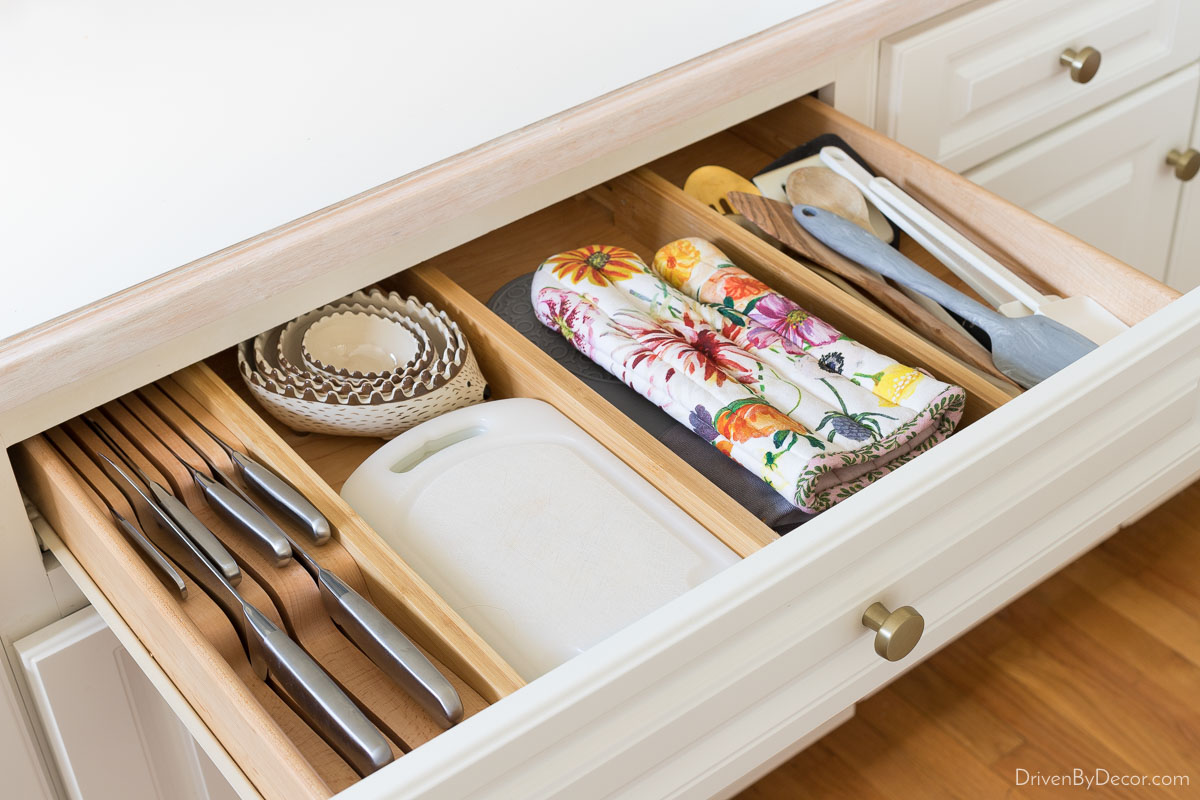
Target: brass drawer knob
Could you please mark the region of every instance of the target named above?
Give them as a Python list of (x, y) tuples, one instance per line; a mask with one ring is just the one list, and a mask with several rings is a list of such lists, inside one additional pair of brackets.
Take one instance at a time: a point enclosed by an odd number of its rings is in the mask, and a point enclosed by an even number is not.
[(1101, 52), (1091, 47), (1085, 47), (1078, 51), (1068, 48), (1060, 54), (1060, 63), (1070, 68), (1071, 80), (1083, 84), (1089, 82), (1096, 74), (1101, 64)]
[(882, 657), (890, 661), (898, 661), (911, 652), (921, 638), (924, 628), (924, 619), (912, 606), (904, 606), (890, 612), (881, 602), (874, 602), (864, 613), (862, 620), (863, 625), (877, 632), (874, 641), (875, 650)]
[(1200, 151), (1192, 148), (1182, 152), (1173, 148), (1166, 157), (1167, 164), (1174, 167), (1175, 176), (1182, 181), (1188, 181), (1195, 177), (1200, 169)]

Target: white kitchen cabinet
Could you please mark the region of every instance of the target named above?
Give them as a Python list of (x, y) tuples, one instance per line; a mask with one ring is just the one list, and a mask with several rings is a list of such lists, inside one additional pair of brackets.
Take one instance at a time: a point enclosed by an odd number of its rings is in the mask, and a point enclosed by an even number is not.
[[(1167, 270), (1166, 283), (1179, 291), (1189, 291), (1200, 285), (1200, 179), (1195, 177), (1183, 184), (1177, 216), (1171, 254)], [(1189, 138), (1183, 143), (1173, 147), (1180, 152), (1200, 151), (1200, 98), (1198, 98)]]
[(237, 797), (182, 724), (93, 608), (87, 607), (15, 643), (67, 794), (74, 800), (232, 800)]
[[(1191, 289), (1166, 274), (1183, 184), (1164, 159), (1172, 148), (1187, 149), (1200, 81), (1200, 66), (1193, 65), (1101, 108), (964, 174), (975, 183), (1026, 209), (1083, 240), (1179, 290)], [(1180, 215), (1181, 230), (1189, 227)]]
[[(344, 799), (708, 797), (728, 792), (846, 714), (847, 709), (1200, 472), (1198, 293), (1185, 298), (806, 95), (821, 89), (842, 109), (861, 110), (854, 97), (873, 97), (875, 40), (952, 4), (864, 1), (840, 4), (637, 83), (127, 290), (74, 316), (0, 344), (0, 363), (13, 378), (0, 387), (0, 438), (13, 443), (173, 372), (194, 401), (229, 426), (248, 452), (309, 489), (370, 581), (371, 598), (423, 645), (438, 645), (491, 705), (341, 793)], [(781, 540), (485, 309), (488, 290), (551, 251), (616, 235), (655, 245), (682, 235), (707, 234), (734, 257), (796, 287), (798, 298), (877, 349), (904, 346), (923, 367), (937, 349), (848, 296), (843, 298), (796, 262), (687, 197), (655, 168), (689, 144), (695, 164), (780, 153), (822, 132), (841, 135), (882, 173), (946, 211), (973, 238), (989, 242), (1060, 294), (1089, 290), (1135, 328), (1016, 399), (963, 369), (970, 423), (938, 447)], [(742, 542), (743, 561), (527, 686), (509, 680), (454, 614), (438, 605), (339, 500), (326, 458), (290, 445), (200, 360), (269, 325), (371, 282), (395, 277), (457, 314), (499, 395), (538, 397), (556, 405), (717, 534)], [(128, 687), (140, 669), (243, 798), (326, 798), (334, 791), (263, 704), (182, 603), (167, 595), (49, 436), (35, 438), (11, 449), (24, 485), (53, 526), (42, 538), (123, 643), (135, 670), (99, 638), (95, 657), (61, 673), (88, 676), (99, 662), (125, 696), (107, 709), (116, 748), (107, 772), (137, 774), (121, 795), (157, 791), (185, 773), (206, 792), (223, 791), (182, 737)], [(35, 683), (66, 685), (85, 709), (79, 723), (40, 698), (37, 708), (56, 738), (55, 757), (79, 786), (104, 769), (87, 751), (99, 708), (87, 681), (47, 678), (60, 648), (26, 666)], [(928, 624), (909, 662), (898, 665), (877, 656), (862, 611), (875, 602), (918, 607)], [(25, 520), (4, 528), (5, 541), (30, 541)]]
[[(206, 364), (175, 372), (176, 387), (230, 429), (230, 437), (311, 494), (374, 579), (373, 600), (409, 623), (408, 632), (482, 687), (492, 705), (343, 791), (345, 800), (396, 798), (506, 798), (709, 797), (727, 790), (899, 674), (905, 666), (880, 659), (862, 622), (864, 609), (879, 601), (891, 609), (911, 604), (927, 619), (923, 637), (909, 659), (925, 657), (1200, 471), (1200, 431), (1196, 403), (1200, 364), (1196, 341), (1198, 293), (1186, 298), (808, 96), (803, 97), (478, 239), (396, 276), (403, 288), (435, 303), (460, 321), (498, 395), (545, 399), (580, 425), (747, 557), (708, 581), (535, 681), (518, 688), (450, 611), (414, 594), (420, 587), (332, 491), (327, 458), (306, 458), (303, 436), (291, 447)], [(780, 540), (654, 439), (624, 418), (482, 305), (492, 288), (530, 269), (530, 255), (560, 251), (571, 240), (658, 243), (700, 234), (863, 342), (929, 363), (934, 348), (849, 296), (833, 293), (798, 263), (681, 192), (671, 164), (711, 163), (716, 153), (749, 161), (789, 149), (819, 133), (837, 133), (883, 174), (954, 216), (964, 231), (989, 241), (1059, 294), (1089, 293), (1135, 327), (1015, 399), (963, 368), (942, 361), (940, 371), (968, 389), (968, 425), (933, 449)], [(244, 796), (325, 798), (321, 772), (274, 732), (280, 731), (215, 647), (124, 541), (63, 456), (70, 443), (54, 432), (15, 449), (17, 472), (59, 537), (44, 537), (64, 565), (74, 562), (88, 597), (109, 606), (126, 645), (188, 701), (190, 724), (209, 735), (225, 775), (240, 770), (250, 782)], [(419, 628), (415, 610), (433, 622)]]
[[(994, 0), (977, 2), (885, 39), (881, 45), (877, 122), (881, 130), (912, 149), (955, 170), (964, 171), (1200, 58), (1200, 4), (1190, 0)], [(1073, 80), (1070, 69), (1058, 60), (1066, 49), (1078, 50), (1093, 47), (1100, 55), (1099, 69), (1085, 84)]]

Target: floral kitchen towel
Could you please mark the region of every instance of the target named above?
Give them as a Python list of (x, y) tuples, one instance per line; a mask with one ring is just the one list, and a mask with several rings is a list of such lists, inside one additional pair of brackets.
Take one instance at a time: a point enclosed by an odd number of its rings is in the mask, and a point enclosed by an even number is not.
[(576, 348), (759, 477), (802, 510), (816, 512), (830, 507), (944, 439), (960, 419), (966, 393), (858, 344), (733, 265), (715, 246), (699, 238), (670, 243), (656, 254), (653, 271), (633, 252), (613, 246), (594, 245), (552, 256), (536, 272), (530, 293), (541, 323), (560, 331)]

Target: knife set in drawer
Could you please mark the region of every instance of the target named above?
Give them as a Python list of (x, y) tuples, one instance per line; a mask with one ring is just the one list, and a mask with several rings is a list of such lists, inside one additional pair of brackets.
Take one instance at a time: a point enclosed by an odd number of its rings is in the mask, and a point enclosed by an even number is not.
[(308, 742), (309, 749), (333, 751), (322, 760), (340, 759), (341, 769), (366, 776), (464, 717), (464, 705), (475, 711), (484, 703), (444, 667), (436, 664), (352, 584), (363, 585), (351, 558), (331, 534), (331, 524), (312, 502), (281, 476), (232, 445), (222, 426), (169, 378), (46, 432), (48, 441), (88, 484), (89, 491), (179, 604), (203, 621), (211, 637), (224, 644), (223, 653), (255, 688), (256, 696), (276, 719), (295, 713), (321, 740)]

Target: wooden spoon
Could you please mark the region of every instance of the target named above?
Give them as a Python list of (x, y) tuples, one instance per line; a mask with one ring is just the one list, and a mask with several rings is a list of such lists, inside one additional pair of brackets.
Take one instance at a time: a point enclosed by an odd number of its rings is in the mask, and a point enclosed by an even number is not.
[(876, 231), (871, 224), (867, 202), (861, 191), (849, 180), (824, 167), (806, 167), (795, 170), (787, 179), (786, 191), (789, 202), (793, 205), (809, 205), (824, 209), (848, 219), (874, 235)]
[(1015, 395), (1017, 387), (993, 365), (990, 353), (974, 339), (949, 327), (898, 289), (889, 284), (878, 274), (864, 268), (827, 247), (801, 227), (786, 204), (760, 196), (730, 191), (729, 198), (732, 207), (767, 232), (804, 257), (815, 262), (847, 280), (872, 297), (899, 320), (961, 360), (1001, 380)]

